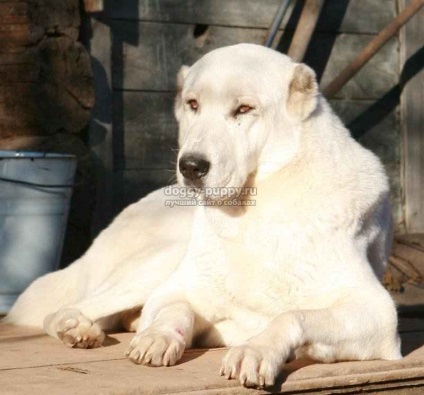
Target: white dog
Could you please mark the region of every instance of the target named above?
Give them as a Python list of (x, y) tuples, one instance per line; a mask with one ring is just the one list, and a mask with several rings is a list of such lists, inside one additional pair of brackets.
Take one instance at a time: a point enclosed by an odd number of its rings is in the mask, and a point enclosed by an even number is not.
[(391, 242), (391, 221), (388, 199), (389, 187), (382, 165), (374, 155), (355, 142), (319, 92), (314, 72), (308, 67), (270, 49), (250, 44), (241, 44), (212, 51), (191, 67), (182, 67), (178, 77), (178, 95), (174, 110), (180, 126), (179, 136), (178, 179), (181, 193), (191, 187), (198, 193), (196, 206), (189, 198), (168, 197), (169, 188), (159, 190), (127, 208), (96, 240), (87, 253), (68, 268), (45, 276), (34, 282), (18, 300), (5, 321), (17, 324), (43, 326), (49, 334), (62, 340), (66, 345), (85, 348), (101, 345), (104, 339), (103, 330), (116, 327), (120, 318), (125, 318), (126, 327), (134, 327), (130, 310), (143, 310), (136, 334), (127, 351), (130, 361), (156, 366), (176, 364), (186, 348), (194, 344), (207, 347), (232, 346), (223, 360), (221, 374), (250, 386), (272, 385), (282, 366), (293, 355), (307, 355), (319, 361), (382, 359), (401, 359), (395, 304), (379, 281), (383, 273)]

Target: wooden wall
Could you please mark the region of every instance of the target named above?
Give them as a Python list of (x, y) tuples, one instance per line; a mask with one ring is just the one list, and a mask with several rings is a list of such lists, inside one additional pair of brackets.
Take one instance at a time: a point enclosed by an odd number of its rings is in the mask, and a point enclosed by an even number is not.
[[(91, 47), (98, 99), (93, 115), (91, 138), (93, 150), (97, 153), (104, 177), (98, 226), (102, 227), (121, 207), (136, 200), (148, 192), (173, 180), (177, 129), (172, 111), (176, 73), (182, 64), (190, 64), (214, 48), (242, 42), (261, 43), (281, 0), (146, 0), (130, 1), (112, 0), (106, 3), (105, 13), (93, 16)], [(348, 125), (355, 136), (366, 146), (376, 152), (383, 161), (390, 176), (394, 215), (398, 228), (402, 229), (404, 218), (401, 197), (400, 129), (398, 112), (400, 63), (398, 38), (394, 38), (341, 90), (331, 102), (337, 112)], [(304, 61), (315, 69), (324, 87), (351, 60), (378, 31), (397, 15), (396, 0), (327, 0)], [(286, 52), (303, 2), (298, 1), (294, 9), (284, 21), (275, 46), (279, 51)], [(108, 117), (107, 110), (113, 114)]]
[[(404, 154), (403, 167), (404, 171), (403, 190), (406, 229), (410, 232), (424, 232), (424, 113), (423, 109), (424, 103), (424, 8), (401, 31), (400, 37), (401, 49), (401, 62), (404, 66), (400, 76), (402, 89), (401, 102), (401, 127), (403, 139), (402, 146)], [(409, 0), (401, 0), (400, 4), (402, 9)]]

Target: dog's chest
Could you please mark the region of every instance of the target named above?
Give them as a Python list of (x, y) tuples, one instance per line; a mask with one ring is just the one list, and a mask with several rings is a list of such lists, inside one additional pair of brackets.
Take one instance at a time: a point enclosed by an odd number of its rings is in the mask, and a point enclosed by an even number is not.
[(214, 232), (208, 232), (195, 243), (192, 251), (193, 269), (190, 290), (191, 302), (201, 314), (212, 321), (224, 318), (241, 319), (251, 313), (270, 319), (283, 312), (295, 308), (306, 297), (318, 287), (318, 282), (322, 280), (314, 265), (301, 255), (312, 241), (304, 231), (294, 235), (293, 230), (282, 224), (272, 224), (265, 222), (251, 221), (234, 237), (222, 237)]

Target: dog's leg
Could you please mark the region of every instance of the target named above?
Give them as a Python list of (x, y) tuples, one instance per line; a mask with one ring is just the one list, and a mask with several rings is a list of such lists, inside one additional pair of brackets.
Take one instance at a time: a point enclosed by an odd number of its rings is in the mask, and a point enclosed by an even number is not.
[(389, 295), (383, 290), (377, 293), (370, 300), (370, 294), (360, 296), (357, 289), (352, 289), (352, 294), (356, 297), (341, 301), (326, 309), (308, 310), (302, 310), (284, 313), (274, 319), (264, 331), (251, 339), (243, 345), (231, 348), (226, 355), (222, 363), (221, 374), (229, 378), (238, 378), (244, 386), (272, 386), (282, 366), (293, 352), (300, 347), (306, 348), (308, 355), (317, 360), (325, 362), (331, 362), (342, 360), (397, 359), (401, 358), (399, 339), (396, 332), (397, 320), (395, 307)]
[(86, 348), (96, 347), (102, 344), (105, 336), (103, 330), (110, 329), (103, 326), (97, 321), (135, 307), (144, 305), (150, 294), (172, 274), (178, 264), (185, 249), (185, 244), (175, 245), (149, 256), (144, 252), (133, 257), (129, 260), (121, 263), (109, 278), (95, 292), (76, 303), (66, 305), (54, 313), (47, 316), (44, 322), (44, 327), (47, 333), (61, 340), (69, 347)]
[(183, 283), (179, 280), (177, 272), (169, 281), (155, 291), (144, 307), (139, 327), (136, 335), (130, 344), (126, 352), (126, 356), (135, 363), (156, 366), (172, 366), (180, 359), (186, 347), (191, 345), (193, 335), (194, 317), (194, 313), (189, 303), (185, 300)]
[(80, 296), (78, 280), (80, 276), (81, 265), (84, 263), (80, 260), (65, 269), (44, 275), (33, 282), (19, 297), (6, 317), (2, 322), (18, 325), (24, 325), (43, 328), (43, 321), (46, 316), (58, 310), (61, 306), (71, 304), (76, 302)]

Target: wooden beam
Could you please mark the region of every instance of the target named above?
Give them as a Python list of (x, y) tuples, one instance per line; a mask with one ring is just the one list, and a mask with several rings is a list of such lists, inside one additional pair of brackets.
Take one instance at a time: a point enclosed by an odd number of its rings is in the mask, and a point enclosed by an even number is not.
[(115, 214), (113, 198), (114, 184), (113, 172), (112, 115), (113, 110), (112, 97), (111, 55), (112, 37), (110, 25), (110, 21), (106, 16), (105, 20), (99, 20), (92, 18), (91, 23), (92, 32), (93, 32), (90, 42), (90, 53), (92, 60), (94, 83), (96, 98), (94, 107), (91, 114), (89, 138), (89, 146), (97, 159), (97, 166), (96, 170), (97, 180), (97, 202), (93, 218), (92, 232), (93, 236), (97, 235), (99, 231), (105, 228), (110, 222)]
[(306, 0), (289, 49), (288, 54), (291, 58), (297, 62), (301, 62), (305, 54), (316, 26), (321, 11), (324, 4), (324, 0)]
[(84, 0), (84, 6), (85, 10), (87, 13), (94, 12), (99, 12), (103, 11), (104, 7), (104, 0)]
[[(417, 51), (422, 50), (424, 31), (424, 9), (401, 30), (400, 38), (401, 42), (401, 65), (408, 63), (408, 70), (403, 70), (404, 84), (401, 96), (401, 125), (403, 133), (404, 195), (406, 229), (408, 233), (424, 232), (424, 128), (424, 114), (422, 110), (424, 103), (424, 67), (418, 56), (412, 58)], [(402, 0), (401, 5), (405, 6), (409, 1)]]

